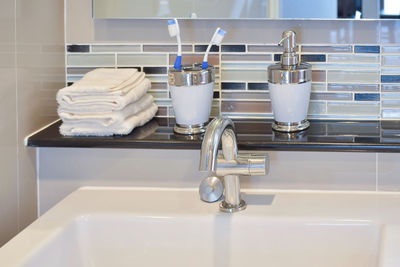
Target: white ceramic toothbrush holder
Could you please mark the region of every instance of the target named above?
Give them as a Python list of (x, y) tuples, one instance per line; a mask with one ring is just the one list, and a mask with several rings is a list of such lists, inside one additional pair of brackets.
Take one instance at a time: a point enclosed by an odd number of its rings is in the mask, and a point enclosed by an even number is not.
[(174, 128), (175, 133), (190, 135), (197, 134), (205, 132), (207, 124), (209, 120), (212, 103), (215, 77), (215, 69), (212, 65), (203, 70), (201, 64), (195, 64), (191, 65), (183, 65), (181, 71), (174, 68), (170, 69), (168, 74), (169, 78), (169, 89), (171, 93), (172, 100), (176, 121)]

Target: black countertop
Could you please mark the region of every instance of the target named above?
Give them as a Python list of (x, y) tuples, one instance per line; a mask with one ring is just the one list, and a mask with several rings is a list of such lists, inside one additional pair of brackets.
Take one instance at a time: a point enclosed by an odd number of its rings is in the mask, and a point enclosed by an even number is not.
[[(400, 152), (400, 121), (344, 121), (332, 120), (326, 121), (312, 120), (310, 128), (301, 132), (289, 134), (276, 132), (271, 129), (272, 120), (234, 120), (237, 136), (239, 150), (274, 150), (297, 151), (339, 151), (362, 152)], [(165, 118), (155, 118), (144, 126), (134, 129), (131, 134), (124, 136), (102, 137), (67, 137), (60, 135), (59, 128), (61, 121), (55, 123), (28, 138), (28, 147), (70, 147), (93, 148), (137, 148), (160, 149), (199, 149), (201, 145), (202, 135), (191, 137), (173, 133), (174, 120)]]

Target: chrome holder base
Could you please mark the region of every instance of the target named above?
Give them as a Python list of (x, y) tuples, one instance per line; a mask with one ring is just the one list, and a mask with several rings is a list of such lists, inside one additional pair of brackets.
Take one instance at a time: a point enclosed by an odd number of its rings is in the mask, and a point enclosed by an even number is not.
[(220, 206), (220, 211), (228, 213), (231, 213), (239, 211), (246, 209), (247, 205), (245, 201), (243, 200), (240, 201), (239, 205), (233, 205), (229, 204), (224, 200), (220, 203), (219, 208)]
[(308, 120), (304, 120), (300, 122), (292, 122), (288, 123), (286, 122), (282, 122), (274, 121), (274, 123), (272, 125), (273, 130), (279, 131), (282, 132), (294, 132), (301, 131), (306, 129), (310, 126), (310, 122)]
[(204, 133), (206, 130), (206, 124), (202, 123), (204, 124), (193, 125), (189, 125), (177, 124), (174, 126), (174, 132), (179, 134), (188, 135), (192, 135)]

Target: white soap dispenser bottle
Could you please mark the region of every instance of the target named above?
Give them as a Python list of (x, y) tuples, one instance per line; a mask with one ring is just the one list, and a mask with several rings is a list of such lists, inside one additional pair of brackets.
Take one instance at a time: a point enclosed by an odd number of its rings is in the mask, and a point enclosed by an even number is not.
[(312, 72), (311, 65), (307, 63), (300, 63), (298, 55), (295, 50), (296, 46), (295, 38), (297, 34), (293, 31), (289, 30), (283, 33), (279, 45), (283, 45), (284, 51), (281, 57), (281, 62), (268, 67), (268, 77), (270, 96), (274, 118), (274, 122), (272, 126), (274, 130), (285, 132), (291, 132), (300, 131), (308, 128), (310, 124), (307, 118), (308, 109), (310, 97)]

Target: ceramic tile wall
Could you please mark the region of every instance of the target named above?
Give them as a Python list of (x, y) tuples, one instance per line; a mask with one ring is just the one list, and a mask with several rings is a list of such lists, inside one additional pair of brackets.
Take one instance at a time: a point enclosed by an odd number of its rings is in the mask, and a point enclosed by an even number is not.
[[(311, 99), (308, 118), (317, 119), (400, 119), (400, 45), (384, 44), (377, 41), (372, 44), (342, 44), (338, 45), (326, 44), (301, 44), (298, 49), (302, 61), (311, 63), (313, 68), (313, 78)], [(222, 114), (230, 117), (251, 118), (257, 117), (271, 118), (272, 114), (267, 81), (267, 67), (279, 61), (282, 48), (272, 44), (245, 44), (225, 44), (220, 47), (214, 46), (208, 62), (217, 67), (212, 116)], [(170, 44), (139, 44), (67, 44), (67, 80), (70, 85), (88, 71), (97, 67), (105, 67), (120, 68), (133, 67), (145, 72), (154, 85), (150, 91), (161, 108), (157, 116), (174, 116), (167, 84), (167, 72), (175, 60), (177, 46)], [(202, 43), (190, 43), (183, 46), (183, 63), (201, 63), (206, 44)]]

